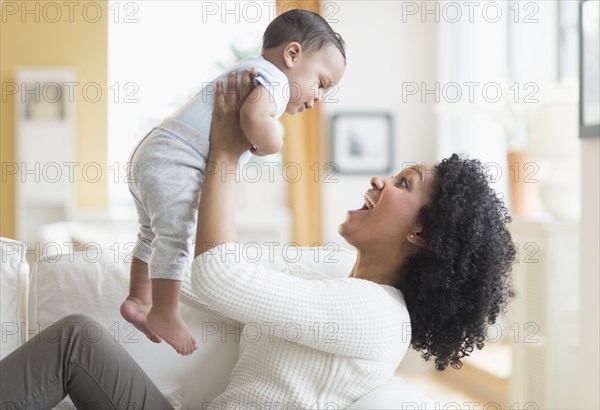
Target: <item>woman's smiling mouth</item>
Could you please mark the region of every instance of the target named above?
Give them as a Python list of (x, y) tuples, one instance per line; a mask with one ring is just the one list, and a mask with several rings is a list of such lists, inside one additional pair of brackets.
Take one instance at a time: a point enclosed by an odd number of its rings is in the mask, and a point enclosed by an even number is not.
[(369, 192), (366, 192), (363, 196), (364, 203), (362, 207), (356, 210), (357, 211), (367, 211), (372, 210), (375, 206), (376, 205), (376, 201), (369, 195)]

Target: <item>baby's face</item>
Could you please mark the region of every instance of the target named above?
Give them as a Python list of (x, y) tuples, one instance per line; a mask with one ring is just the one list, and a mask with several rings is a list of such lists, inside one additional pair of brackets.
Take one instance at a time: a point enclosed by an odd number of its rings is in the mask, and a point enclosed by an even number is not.
[(345, 61), (340, 51), (334, 45), (330, 45), (310, 55), (302, 54), (294, 66), (286, 73), (290, 84), (290, 99), (286, 108), (286, 113), (293, 115), (313, 107), (314, 103), (322, 100), (324, 93), (340, 82), (345, 70)]

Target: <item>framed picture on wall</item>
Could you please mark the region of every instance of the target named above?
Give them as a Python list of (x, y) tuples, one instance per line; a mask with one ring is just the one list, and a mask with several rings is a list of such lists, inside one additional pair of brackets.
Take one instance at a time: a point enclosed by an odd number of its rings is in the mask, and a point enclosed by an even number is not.
[(337, 165), (339, 174), (383, 174), (391, 172), (393, 168), (393, 119), (391, 114), (383, 112), (343, 112), (334, 114), (332, 119), (331, 148), (332, 162)]
[(580, 108), (579, 113), (580, 137), (600, 137), (600, 52), (600, 2), (592, 0), (580, 0), (579, 9), (580, 24), (579, 24), (580, 60)]

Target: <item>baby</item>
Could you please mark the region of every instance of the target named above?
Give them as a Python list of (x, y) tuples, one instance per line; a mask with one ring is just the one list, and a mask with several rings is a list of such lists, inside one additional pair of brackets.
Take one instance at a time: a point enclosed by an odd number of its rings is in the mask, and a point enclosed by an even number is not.
[(214, 99), (214, 83), (221, 79), (225, 84), (228, 74), (254, 69), (256, 86), (243, 104), (240, 114), (240, 123), (243, 131), (253, 148), (240, 157), (240, 166), (253, 154), (261, 156), (278, 152), (283, 144), (276, 127), (276, 120), (285, 112), (292, 115), (309, 109), (322, 98), (325, 92), (340, 81), (345, 70), (346, 62), (344, 41), (321, 16), (306, 10), (291, 10), (275, 18), (265, 30), (261, 56), (243, 60), (213, 80), (181, 108), (164, 120), (139, 142), (131, 154), (129, 187), (135, 201), (140, 228), (131, 266), (129, 295), (120, 307), (121, 315), (145, 334), (151, 341), (158, 343), (164, 339), (180, 354), (189, 355), (197, 348), (196, 343), (179, 314), (178, 305), (181, 282), (188, 267), (189, 257), (193, 254), (192, 239), (196, 230), (197, 210), (209, 148), (209, 135)]

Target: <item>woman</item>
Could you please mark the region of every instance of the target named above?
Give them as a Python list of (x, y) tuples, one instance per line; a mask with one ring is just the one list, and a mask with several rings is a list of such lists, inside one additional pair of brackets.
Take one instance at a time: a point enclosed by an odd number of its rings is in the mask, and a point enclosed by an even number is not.
[[(388, 178), (373, 177), (362, 208), (348, 213), (338, 232), (357, 250), (357, 260), (347, 278), (328, 278), (305, 267), (276, 260), (268, 266), (246, 263), (237, 252), (234, 220), (235, 166), (241, 153), (250, 147), (239, 129), (239, 108), (247, 93), (237, 99), (234, 78), (229, 77), (226, 102), (221, 83), (218, 87), (211, 135), (219, 136), (212, 141), (207, 174), (199, 207), (196, 255), (192, 270), (192, 289), (197, 298), (217, 311), (242, 323), (256, 323), (269, 334), (258, 342), (240, 344), (240, 356), (225, 392), (213, 401), (218, 408), (277, 406), (284, 408), (344, 408), (390, 379), (410, 344), (426, 359), (434, 356), (437, 370), (461, 366), (460, 358), (483, 346), (487, 324), (493, 323), (512, 295), (508, 276), (515, 252), (506, 224), (510, 221), (505, 208), (490, 187), (481, 163), (462, 159), (455, 155), (434, 167), (416, 166)], [(171, 408), (167, 401), (132, 359), (108, 335), (90, 344), (82, 330), (93, 322), (87, 317), (73, 316), (56, 323), (62, 337), (36, 337), (0, 362), (2, 401), (26, 408), (58, 401), (68, 393), (78, 407), (115, 408)], [(250, 72), (242, 75), (242, 91), (250, 81)]]

